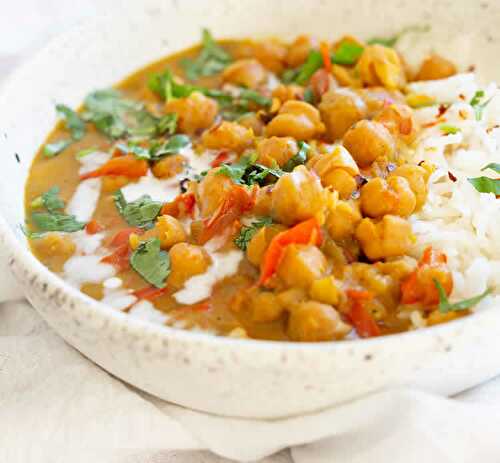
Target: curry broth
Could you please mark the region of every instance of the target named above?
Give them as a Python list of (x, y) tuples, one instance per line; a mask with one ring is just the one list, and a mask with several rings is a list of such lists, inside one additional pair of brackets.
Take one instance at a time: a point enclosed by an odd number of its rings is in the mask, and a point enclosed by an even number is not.
[[(360, 245), (352, 236), (333, 240), (328, 237), (335, 251), (343, 253), (343, 262), (340, 267), (336, 267), (335, 260), (328, 260), (323, 275), (333, 274), (341, 280), (340, 297), (337, 303), (342, 307), (341, 314), (335, 322), (345, 333), (328, 334), (329, 338), (322, 338), (322, 333), (318, 334), (318, 339), (301, 338), (301, 330), (313, 330), (322, 323), (321, 317), (327, 316), (325, 323), (334, 323), (323, 307), (319, 310), (315, 305), (314, 300), (324, 302), (331, 299), (318, 290), (323, 295), (305, 303), (304, 310), (319, 311), (319, 318), (317, 322), (308, 315), (302, 318), (303, 327), (296, 327), (297, 334), (291, 334), (290, 324), (297, 323), (293, 319), (293, 311), (282, 310), (278, 316), (268, 320), (257, 320), (252, 307), (248, 307), (248, 299), (254, 296), (259, 278), (259, 268), (245, 259), (239, 263), (237, 273), (217, 282), (213, 287), (208, 306), (205, 302), (192, 304), (180, 304), (173, 295), (175, 291), (167, 285), (167, 290), (151, 300), (155, 308), (168, 315), (167, 324), (188, 329), (198, 329), (219, 334), (249, 337), (258, 339), (281, 340), (316, 340), (339, 339), (345, 337), (353, 315), (348, 313), (349, 301), (342, 292), (351, 286), (363, 290), (374, 291), (378, 299), (390, 302), (382, 307), (380, 303), (370, 309), (373, 314), (372, 327), (375, 326), (377, 334), (395, 333), (409, 329), (411, 325), (408, 309), (400, 304), (399, 284), (403, 277), (392, 277), (399, 272), (408, 275), (415, 267), (407, 271), (398, 269), (392, 273), (378, 270), (374, 273), (372, 261), (384, 262), (384, 258), (366, 258), (366, 250), (360, 252)], [(41, 148), (33, 162), (25, 190), (25, 206), (27, 218), (33, 212), (33, 201), (56, 184), (60, 189), (60, 198), (68, 203), (74, 194), (81, 180), (78, 170), (82, 166), (76, 155), (83, 150), (93, 148), (97, 151), (108, 152), (114, 148), (116, 142), (100, 132), (91, 124), (86, 124), (86, 134), (79, 140), (74, 142), (55, 158), (46, 158)], [(162, 114), (165, 103), (148, 88), (148, 78), (153, 73), (161, 73), (167, 67), (176, 75), (186, 77), (180, 62), (186, 58), (196, 58), (201, 51), (198, 46), (160, 60), (138, 71), (115, 86), (127, 98), (143, 102), (148, 110), (153, 114)], [(334, 77), (327, 77), (319, 71), (312, 76), (310, 89), (316, 101), (315, 105), (321, 108), (320, 101), (314, 92), (324, 92), (324, 87), (336, 88), (343, 76), (354, 76), (353, 92), (348, 94), (348, 98), (356, 99), (356, 104), (363, 107), (364, 117), (373, 118), (377, 111), (383, 111), (384, 107), (378, 99), (381, 92), (386, 97), (403, 103), (404, 99), (397, 89), (381, 89), (380, 84), (371, 94), (357, 88), (357, 77), (352, 65), (343, 67), (343, 75), (337, 68), (337, 74), (332, 70)], [(103, 176), (102, 189), (92, 219), (98, 224), (105, 234), (102, 244), (108, 247), (118, 232), (129, 226), (115, 205), (114, 192), (136, 180), (117, 175)], [(71, 244), (44, 238), (31, 240), (31, 248), (36, 257), (54, 272), (61, 273), (68, 258), (72, 252)], [(385, 171), (389, 160), (377, 158), (373, 163), (364, 164), (359, 161), (361, 169), (356, 177), (352, 177), (357, 183), (353, 195), (341, 196), (344, 204), (359, 203), (359, 192), (367, 181), (376, 178), (381, 175), (383, 179), (390, 175), (390, 170)], [(291, 85), (287, 87), (281, 86), (281, 96), (274, 90), (266, 89), (265, 93), (279, 96), (273, 98), (273, 105), (279, 105), (275, 113), (272, 108), (265, 111), (261, 110), (262, 116), (259, 124), (265, 124), (275, 120), (280, 106), (284, 107), (288, 100), (297, 100), (304, 104), (304, 87)], [(224, 41), (220, 43), (236, 63), (254, 56), (253, 42), (247, 41)], [(134, 291), (142, 290), (149, 286), (141, 275), (130, 267), (124, 270), (118, 270), (115, 276), (121, 280), (122, 287)], [(311, 141), (308, 156), (305, 162), (308, 167), (313, 166), (314, 159), (324, 158), (332, 148), (331, 141), (322, 136), (313, 136), (317, 141)], [(81, 291), (93, 298), (100, 300), (105, 296), (105, 290), (102, 283), (85, 282), (80, 286)], [(223, 72), (210, 77), (202, 77), (196, 81), (196, 85), (207, 88), (221, 89), (225, 82)], [(61, 121), (48, 137), (46, 143), (51, 143), (66, 137), (68, 133), (66, 126)], [(384, 137), (402, 137), (397, 143), (407, 143), (407, 132), (403, 135), (390, 132), (384, 128)], [(273, 277), (270, 289), (284, 290), (283, 284)], [(284, 220), (273, 218), (277, 223), (285, 222), (284, 230), (298, 221), (289, 221), (286, 215)], [(280, 46), (273, 40), (264, 51), (269, 54)], [(321, 178), (321, 167), (314, 170), (324, 184), (338, 180)], [(425, 317), (429, 310), (418, 303), (413, 306), (413, 310), (421, 310)], [(323, 262), (312, 253), (304, 259), (312, 259), (313, 267), (317, 267), (316, 262)], [(194, 232), (186, 238), (186, 243), (197, 244), (196, 236)], [(326, 121), (329, 116), (326, 102), (320, 115)], [(256, 189), (264, 191), (270, 176)], [(336, 187), (329, 187), (329, 193), (320, 192), (323, 197), (335, 191)], [(367, 335), (362, 330), (354, 323), (359, 336)], [(293, 56), (295, 61), (304, 43), (300, 42), (298, 51)], [(392, 121), (381, 121), (392, 130)], [(325, 125), (319, 120), (318, 127), (324, 132)], [(325, 213), (318, 214), (324, 225)], [(269, 194), (275, 194), (272, 186), (268, 186)], [(302, 245), (297, 245), (297, 252), (303, 252)], [(199, 133), (193, 137), (199, 145)], [(326, 122), (327, 136), (331, 123)], [(390, 117), (401, 117), (397, 111)], [(277, 163), (277, 167), (283, 168), (285, 163)], [(356, 299), (352, 299), (350, 304), (356, 304)], [(451, 319), (462, 314), (452, 314)], [(391, 256), (386, 262), (395, 261)], [(412, 111), (405, 105), (404, 111)], [(403, 179), (405, 186), (408, 190), (408, 183)], [(367, 116), (369, 106), (372, 114)], [(321, 104), (328, 98), (323, 96)], [(324, 243), (322, 249), (327, 254)], [(309, 294), (313, 294), (313, 290), (309, 288)], [(375, 215), (364, 214), (371, 218)], [(385, 172), (379, 175), (381, 168)], [(228, 249), (235, 246), (230, 243)], [(353, 263), (358, 266), (350, 268)], [(296, 263), (292, 259), (291, 266)], [(401, 268), (407, 269), (402, 263)], [(340, 198), (336, 195), (334, 201)], [(356, 145), (352, 143), (354, 151)], [(296, 91), (298, 96), (293, 96)]]

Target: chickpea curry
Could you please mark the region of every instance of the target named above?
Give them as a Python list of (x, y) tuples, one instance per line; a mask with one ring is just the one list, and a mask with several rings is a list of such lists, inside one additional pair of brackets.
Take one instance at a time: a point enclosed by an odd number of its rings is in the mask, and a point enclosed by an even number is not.
[(363, 42), (349, 35), (331, 43), (302, 35), (289, 44), (275, 39), (216, 42), (208, 31), (204, 31), (202, 44), (142, 69), (112, 89), (90, 93), (78, 113), (61, 104), (56, 108), (62, 119), (36, 157), (26, 187), (26, 232), (35, 255), (49, 268), (84, 293), (119, 310), (169, 326), (243, 338), (298, 341), (327, 341), (377, 336), (414, 329), (414, 316), (424, 317), (433, 325), (465, 315), (472, 303), (457, 307), (447, 301), (454, 282), (444, 253), (429, 247), (421, 256), (410, 253), (415, 242), (409, 217), (425, 205), (428, 179), (434, 169), (430, 163), (412, 164), (408, 156), (419, 130), (413, 108), (426, 104), (425, 96), (406, 93), (407, 81), (445, 78), (457, 73), (454, 64), (438, 56), (429, 56), (416, 74), (411, 72), (398, 52), (381, 39)]

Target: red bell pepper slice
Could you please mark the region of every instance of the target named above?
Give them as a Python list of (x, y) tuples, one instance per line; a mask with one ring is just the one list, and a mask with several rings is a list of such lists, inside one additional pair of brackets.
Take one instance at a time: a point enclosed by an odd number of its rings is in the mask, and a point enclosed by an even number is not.
[(320, 226), (316, 218), (312, 218), (300, 223), (289, 229), (276, 235), (271, 241), (264, 256), (261, 267), (261, 274), (257, 285), (265, 285), (271, 277), (275, 274), (284, 255), (286, 247), (291, 244), (313, 244), (319, 246), (322, 242), (322, 234)]
[(139, 178), (147, 174), (148, 170), (148, 162), (142, 159), (137, 159), (133, 154), (129, 155), (114, 157), (97, 169), (80, 176), (81, 181), (90, 178), (95, 178), (103, 176), (124, 176), (130, 178)]
[(350, 289), (346, 291), (346, 295), (351, 299), (351, 308), (349, 313), (349, 317), (358, 335), (363, 338), (379, 336), (381, 334), (380, 329), (372, 315), (366, 306), (366, 303), (370, 302), (373, 298), (373, 294), (368, 291), (363, 291)]
[(179, 195), (172, 201), (165, 203), (161, 211), (161, 215), (169, 215), (177, 218), (181, 217), (185, 215), (189, 215), (193, 218), (196, 201), (195, 193), (185, 193)]

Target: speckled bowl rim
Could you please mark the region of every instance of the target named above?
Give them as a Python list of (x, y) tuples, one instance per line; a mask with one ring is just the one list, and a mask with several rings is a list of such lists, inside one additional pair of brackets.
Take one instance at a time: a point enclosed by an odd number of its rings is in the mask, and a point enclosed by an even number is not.
[[(8, 266), (12, 267), (16, 261), (21, 264), (22, 269), (31, 275), (19, 282), (21, 287), (28, 285), (41, 285), (44, 291), (58, 291), (79, 303), (88, 316), (95, 314), (101, 317), (134, 335), (155, 336), (165, 339), (176, 339), (182, 341), (202, 342), (209, 347), (215, 345), (223, 345), (230, 349), (234, 346), (239, 349), (256, 350), (310, 351), (321, 350), (334, 351), (348, 349), (361, 345), (366, 348), (383, 344), (386, 339), (408, 341), (415, 337), (429, 336), (445, 338), (447, 334), (465, 328), (494, 307), (474, 313), (468, 316), (430, 327), (410, 331), (371, 338), (326, 342), (297, 342), (233, 338), (226, 336), (217, 336), (207, 333), (190, 331), (152, 323), (129, 316), (90, 297), (68, 284), (58, 275), (52, 272), (33, 255), (27, 246), (23, 246), (0, 212), (0, 239), (7, 248)], [(0, 86), (0, 100), (10, 85), (23, 70), (30, 67), (31, 62), (47, 53), (58, 44), (62, 36), (68, 38), (73, 34), (77, 34), (79, 29), (86, 27), (91, 21), (83, 21), (61, 35), (55, 37), (12, 72)]]

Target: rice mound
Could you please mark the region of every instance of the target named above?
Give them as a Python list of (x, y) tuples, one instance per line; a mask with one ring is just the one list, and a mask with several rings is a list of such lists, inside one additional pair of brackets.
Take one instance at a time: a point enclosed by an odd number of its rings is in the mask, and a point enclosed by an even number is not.
[[(467, 178), (483, 176), (499, 178), (492, 170), (481, 171), (487, 164), (500, 161), (500, 91), (494, 83), (482, 88), (478, 85), (474, 74), (460, 74), (447, 79), (413, 83), (408, 86), (408, 92), (432, 96), (437, 103), (450, 104), (449, 108), (440, 117), (439, 104), (415, 110), (415, 117), (420, 124), (430, 126), (422, 130), (413, 148), (408, 154), (412, 162), (428, 161), (438, 167), (430, 177), (428, 198), (422, 210), (410, 218), (417, 241), (411, 253), (418, 258), (425, 247), (430, 245), (446, 253), (453, 273), (454, 287), (450, 301), (473, 297), (490, 288), (493, 294), (481, 302), (478, 307), (500, 305), (500, 201), (492, 194), (480, 193), (468, 182)], [(481, 120), (477, 121), (474, 109), (469, 103), (477, 90), (483, 90), (485, 94), (481, 101), (491, 100), (484, 110)], [(446, 135), (439, 127), (444, 124), (458, 128), (458, 133)]]

